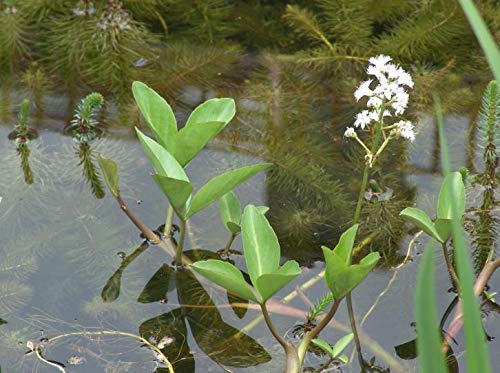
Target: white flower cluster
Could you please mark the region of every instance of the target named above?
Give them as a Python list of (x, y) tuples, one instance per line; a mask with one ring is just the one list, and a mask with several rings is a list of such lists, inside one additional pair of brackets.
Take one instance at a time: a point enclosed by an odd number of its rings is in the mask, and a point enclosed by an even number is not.
[(415, 137), (414, 126), (410, 121), (402, 120), (396, 123), (395, 122), (395, 127), (396, 131), (399, 135), (400, 136), (411, 141), (414, 141)]
[[(354, 127), (364, 129), (373, 122), (379, 121), (385, 117), (395, 117), (403, 114), (407, 107), (409, 98), (406, 88), (413, 88), (414, 83), (410, 75), (404, 69), (397, 65), (390, 62), (392, 60), (390, 56), (380, 55), (369, 59), (370, 64), (367, 70), (368, 75), (375, 77), (361, 83), (354, 94), (357, 101), (364, 97), (368, 97), (367, 108), (356, 115), (354, 125)], [(408, 125), (404, 132), (400, 131), (401, 136), (408, 138), (415, 138), (409, 135), (410, 129)], [(379, 82), (376, 87), (370, 88), (375, 79)], [(346, 135), (353, 137), (351, 131), (346, 131)]]

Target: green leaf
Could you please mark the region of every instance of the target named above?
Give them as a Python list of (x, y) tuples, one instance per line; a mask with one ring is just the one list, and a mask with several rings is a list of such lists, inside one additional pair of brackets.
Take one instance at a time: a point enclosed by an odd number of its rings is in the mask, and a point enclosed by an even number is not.
[(320, 338), (316, 338), (312, 340), (313, 343), (324, 351), (332, 358), (339, 358), (342, 352), (349, 344), (353, 339), (353, 332), (344, 336), (338, 340), (336, 344), (332, 347), (329, 343), (324, 340)]
[(256, 280), (255, 288), (262, 297), (262, 302), (264, 302), (274, 295), (302, 272), (298, 264), (295, 260), (292, 260), (287, 262), (280, 268), (276, 272), (262, 275)]
[(417, 280), (416, 300), (415, 298), (416, 308), (417, 344), (419, 368), (421, 372), (447, 373), (445, 364), (444, 357), (441, 351), (441, 340), (438, 328), (439, 324), (436, 309), (436, 304), (434, 290), (434, 248), (430, 240), (426, 247), (418, 273)]
[(349, 333), (338, 340), (333, 347), (333, 356), (331, 357), (337, 358), (345, 349), (351, 342), (353, 339), (354, 335), (353, 333)]
[[(474, 282), (475, 278), (465, 240), (462, 227), (459, 201), (451, 200), (451, 224), (454, 247), (454, 257), (456, 261), (459, 280), (462, 293), (463, 312), (464, 314), (465, 344), (467, 352), (467, 363), (468, 371), (486, 373), (491, 372), (491, 367), (489, 357), (489, 352), (481, 318), (479, 302), (474, 292)], [(444, 175), (449, 175), (450, 166), (448, 156), (448, 147), (444, 130), (442, 113), (439, 98), (435, 95), (435, 109), (437, 118), (439, 133), (441, 156)]]
[(117, 166), (113, 160), (104, 158), (99, 155), (97, 159), (102, 172), (106, 183), (111, 193), (116, 197), (120, 194), (119, 188), (119, 176)]
[(257, 206), (257, 210), (258, 208), (260, 212), (261, 211), (264, 215), (265, 214), (269, 211), (270, 208), (266, 206)]
[(421, 210), (413, 207), (409, 207), (401, 211), (400, 215), (409, 220), (419, 228), (439, 242), (443, 243), (443, 240), (436, 229), (433, 222), (427, 214)]
[(158, 174), (172, 178), (190, 182), (183, 168), (171, 154), (162, 146), (152, 139), (145, 135), (138, 129), (136, 129), (139, 139), (144, 149), (154, 168)]
[(249, 284), (245, 280), (240, 270), (230, 263), (219, 260), (210, 259), (208, 260), (195, 262), (191, 266), (194, 270), (218, 285), (235, 294), (245, 299), (249, 299), (258, 302), (254, 295)]
[(357, 231), (359, 224), (355, 224), (344, 232), (341, 236), (338, 243), (334, 249), (336, 255), (343, 259), (346, 264), (350, 263), (352, 252)]
[(167, 294), (169, 289), (170, 279), (173, 272), (172, 268), (166, 264), (163, 264), (151, 278), (145, 286), (142, 291), (137, 300), (138, 302), (143, 303), (149, 303), (162, 301), (167, 302)]
[(240, 225), (241, 215), (241, 206), (239, 201), (236, 195), (232, 190), (221, 197), (220, 202), (220, 213), (222, 221), (224, 225), (229, 232), (233, 234), (237, 234), (241, 229)]
[(500, 52), (498, 48), (497, 43), (489, 31), (477, 8), (472, 0), (459, 0), (461, 5), (484, 52), (494, 76), (497, 81), (500, 81)]
[(175, 148), (172, 153), (179, 163), (184, 167), (205, 147), (208, 142), (218, 134), (225, 125), (223, 122), (205, 122), (203, 123), (195, 123), (188, 126), (188, 124), (176, 134), (175, 143)]
[(280, 248), (277, 236), (263, 213), (256, 207), (252, 205), (248, 205), (244, 210), (242, 218), (242, 238), (244, 250), (244, 255), (249, 275), (252, 282), (256, 287), (258, 278), (264, 274), (269, 274), (278, 270), (280, 258)]
[(245, 167), (229, 171), (223, 174), (217, 176), (210, 180), (203, 186), (202, 186), (194, 196), (187, 215), (188, 218), (205, 208), (227, 193), (253, 176), (262, 171), (272, 166), (269, 162)]
[(335, 357), (333, 355), (333, 350), (331, 345), (326, 341), (320, 338), (316, 338), (312, 340), (312, 342), (313, 344), (319, 347), (331, 357)]
[(443, 242), (447, 240), (449, 237), (451, 233), (451, 220), (445, 219), (436, 219), (435, 223), (434, 221), (434, 226), (439, 236), (440, 237), (441, 237)]
[(342, 363), (347, 364), (349, 360), (348, 356), (344, 354), (342, 354), (338, 356), (337, 359), (342, 362)]
[(214, 98), (204, 102), (195, 109), (191, 114), (186, 123), (186, 127), (192, 126), (192, 125), (210, 122), (220, 122), (226, 125), (231, 121), (235, 114), (235, 103), (233, 99), (229, 98)]
[(337, 255), (335, 250), (331, 250), (326, 247), (322, 247), (325, 258), (326, 265), (325, 276), (325, 280), (335, 299), (338, 300), (342, 298), (353, 289), (361, 283), (375, 266), (380, 258), (380, 256), (378, 252), (371, 253), (361, 260), (359, 264), (353, 265), (348, 265), (342, 258)]
[(132, 87), (133, 95), (143, 116), (150, 127), (159, 143), (171, 152), (175, 149), (175, 139), (177, 132), (177, 125), (175, 116), (169, 104), (157, 93), (142, 82), (134, 81)]
[(153, 174), (152, 177), (156, 183), (163, 192), (168, 199), (175, 211), (181, 219), (185, 220), (191, 194), (193, 190), (193, 185), (187, 181), (171, 178), (157, 174)]
[(460, 172), (450, 172), (445, 178), (441, 186), (438, 200), (437, 219), (453, 219), (452, 206), (452, 200), (455, 204), (456, 210), (456, 218), (461, 219), (462, 216), (465, 210), (465, 189)]

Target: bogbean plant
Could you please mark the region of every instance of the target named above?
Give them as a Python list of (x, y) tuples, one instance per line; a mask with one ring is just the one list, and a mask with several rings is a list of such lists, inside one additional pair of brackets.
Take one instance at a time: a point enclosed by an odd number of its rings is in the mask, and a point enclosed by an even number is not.
[[(378, 85), (371, 89), (373, 79), (362, 83), (355, 93), (356, 100), (369, 96), (366, 110), (357, 115), (354, 126), (372, 133), (373, 138), (370, 150), (351, 127), (347, 129), (345, 135), (356, 139), (366, 152), (366, 164), (353, 225), (342, 234), (334, 250), (322, 246), (326, 266), (324, 276), (332, 301), (328, 312), (304, 333), (298, 346), (287, 340), (278, 332), (269, 315), (266, 304), (270, 298), (299, 275), (301, 270), (297, 262), (290, 260), (281, 265), (280, 246), (276, 235), (265, 215), (265, 208), (249, 205), (245, 207), (241, 217), (241, 206), (235, 195), (230, 193), (234, 188), (259, 172), (271, 167), (267, 163), (250, 166), (227, 172), (208, 181), (196, 194), (192, 195), (194, 188), (184, 169), (195, 156), (225, 127), (235, 114), (234, 100), (225, 98), (209, 100), (197, 107), (189, 117), (184, 127), (179, 130), (173, 111), (166, 101), (152, 89), (139, 82), (134, 82), (132, 88), (135, 99), (144, 118), (154, 134), (155, 140), (147, 136), (136, 127), (136, 132), (155, 171), (153, 178), (170, 203), (165, 226), (165, 234), (169, 236), (174, 212), (181, 222), (174, 263), (182, 265), (182, 250), (187, 219), (222, 197), (221, 214), (225, 226), (232, 235), (226, 247), (226, 255), (235, 236), (241, 232), (246, 266), (251, 283), (246, 281), (242, 271), (229, 262), (213, 259), (192, 263), (189, 267), (231, 293), (259, 304), (268, 328), (284, 350), (286, 358), (286, 373), (297, 373), (301, 371), (306, 353), (313, 342), (334, 360), (347, 361), (341, 353), (353, 337), (352, 333), (343, 337), (333, 347), (317, 336), (330, 322), (344, 298), (349, 299), (350, 292), (363, 281), (378, 262), (380, 255), (376, 252), (371, 253), (356, 264), (352, 264), (352, 255), (358, 227), (359, 214), (370, 171), (382, 152), (393, 138), (400, 137), (414, 140), (413, 124), (405, 120), (396, 121), (405, 110), (408, 103), (408, 95), (403, 86), (412, 87), (413, 83), (410, 76), (400, 67), (391, 63), (391, 57), (379, 56), (371, 59), (367, 72), (378, 80)], [(107, 184), (128, 216), (146, 235), (156, 240), (156, 236), (133, 216), (119, 196), (117, 167), (111, 160), (99, 159)]]

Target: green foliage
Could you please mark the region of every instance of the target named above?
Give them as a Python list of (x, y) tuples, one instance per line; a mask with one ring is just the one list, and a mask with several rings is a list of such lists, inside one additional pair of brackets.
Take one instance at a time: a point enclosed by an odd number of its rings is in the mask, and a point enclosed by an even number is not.
[(230, 171), (215, 177), (210, 180), (203, 186), (191, 197), (191, 193), (194, 187), (190, 182), (183, 168), (171, 154), (163, 147), (152, 139), (144, 135), (140, 130), (136, 129), (139, 138), (156, 172), (152, 177), (169, 200), (176, 212), (182, 220), (186, 220), (211, 204), (228, 192), (258, 173), (272, 166), (272, 164), (266, 163), (249, 166)]
[(441, 337), (438, 328), (438, 318), (436, 308), (436, 303), (434, 291), (435, 280), (434, 271), (434, 249), (431, 241), (426, 246), (425, 252), (418, 272), (415, 302), (416, 307), (417, 345), (419, 366), (421, 372), (426, 372), (445, 373), (449, 371), (446, 368), (443, 354), (441, 351)]
[(0, 22), (3, 30), (0, 34), (0, 67), (2, 75), (15, 72), (30, 55), (29, 42), (29, 24), (26, 19), (15, 4), (0, 4)]
[(495, 174), (498, 163), (498, 157), (497, 148), (500, 147), (500, 93), (497, 81), (491, 81), (484, 92), (479, 113), (478, 124), (479, 144), (483, 147), (483, 158), (485, 162), (485, 170), (482, 182), (490, 188), (494, 188), (496, 184)]
[(241, 217), (241, 207), (240, 202), (234, 192), (231, 191), (220, 198), (220, 213), (222, 221), (225, 227), (231, 234), (235, 235), (241, 231), (240, 223)]
[[(454, 253), (462, 297), (462, 304), (464, 315), (465, 341), (468, 356), (467, 363), (468, 370), (472, 372), (491, 372), (488, 348), (482, 324), (478, 300), (474, 293), (474, 279), (473, 272), (468, 251), (467, 251), (462, 227), (460, 219), (461, 202), (453, 198), (447, 199), (451, 206), (451, 229), (454, 246)], [(439, 98), (435, 96), (435, 107), (438, 125), (442, 164), (445, 177), (446, 179), (449, 175), (450, 166), (448, 156), (448, 146), (444, 132), (443, 121)], [(460, 188), (452, 188), (455, 192)]]
[(20, 109), (18, 115), (18, 121), (19, 125), (24, 126), (26, 126), (30, 111), (30, 101), (26, 99), (24, 99), (21, 103)]
[(333, 294), (331, 293), (326, 293), (322, 298), (315, 302), (315, 304), (310, 308), (309, 312), (308, 317), (307, 317), (310, 322), (315, 322), (315, 321), (319, 314), (323, 312), (334, 300)]
[(343, 233), (336, 247), (332, 250), (324, 246), (322, 247), (325, 258), (326, 267), (325, 272), (325, 280), (333, 295), (335, 300), (340, 300), (348, 293), (362, 282), (375, 266), (380, 258), (379, 252), (371, 253), (362, 259), (359, 264), (351, 264), (351, 257), (355, 238), (357, 233), (358, 225), (354, 225)]
[(99, 93), (93, 92), (81, 100), (75, 111), (75, 113), (68, 127), (68, 129), (73, 137), (78, 140), (84, 142), (91, 141), (97, 136), (99, 132), (97, 117), (104, 102), (103, 96)]
[(144, 117), (155, 135), (158, 142), (184, 167), (205, 147), (207, 143), (219, 133), (231, 120), (235, 114), (235, 107), (234, 100), (228, 98), (214, 99), (209, 100), (198, 106), (191, 114), (183, 128), (178, 131), (175, 117), (171, 108), (165, 100), (153, 90), (140, 82), (134, 82), (132, 86), (134, 97)]
[(94, 159), (93, 155), (92, 150), (88, 142), (81, 142), (79, 147), (77, 153), (80, 159), (80, 165), (83, 166), (83, 174), (85, 178), (90, 185), (93, 194), (99, 199), (103, 198), (105, 194), (101, 179), (99, 174), (95, 167), (94, 163)]
[(253, 300), (259, 303), (264, 303), (283, 287), (301, 273), (300, 269), (296, 261), (289, 261), (280, 267), (280, 249), (277, 237), (262, 211), (253, 205), (249, 205), (245, 208), (242, 219), (242, 232), (245, 260), (253, 287), (246, 283), (240, 270), (229, 263), (217, 260), (199, 261), (190, 266), (195, 270), (214, 282), (241, 297)]
[(450, 223), (452, 219), (456, 219), (460, 220), (464, 213), (465, 209), (465, 187), (460, 172), (452, 172), (446, 176), (441, 186), (438, 200), (437, 213), (437, 219), (433, 222), (427, 214), (418, 208), (409, 207), (401, 211), (400, 215), (409, 220), (433, 238), (442, 243), (446, 241), (450, 234)]
[(105, 182), (112, 194), (116, 197), (120, 194), (119, 185), (119, 176), (118, 169), (116, 164), (113, 160), (104, 158), (99, 155), (97, 159), (99, 165), (104, 177)]
[(334, 359), (338, 359), (344, 363), (348, 363), (348, 357), (342, 353), (354, 338), (354, 334), (352, 333), (346, 335), (341, 338), (332, 346), (324, 340), (320, 338), (313, 339), (312, 343), (319, 347), (328, 354), (330, 358)]

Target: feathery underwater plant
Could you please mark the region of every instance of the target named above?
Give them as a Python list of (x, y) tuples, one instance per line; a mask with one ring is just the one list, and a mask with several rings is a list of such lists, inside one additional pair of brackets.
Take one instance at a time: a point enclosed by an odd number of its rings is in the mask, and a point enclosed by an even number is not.
[(76, 153), (80, 159), (80, 164), (83, 168), (83, 175), (90, 185), (92, 191), (96, 198), (100, 199), (104, 197), (104, 189), (98, 172), (94, 164), (94, 160), (91, 148), (89, 142), (99, 136), (102, 131), (97, 120), (97, 116), (104, 102), (103, 96), (99, 93), (94, 92), (83, 98), (79, 104), (71, 121), (65, 130), (79, 143), (79, 147)]

